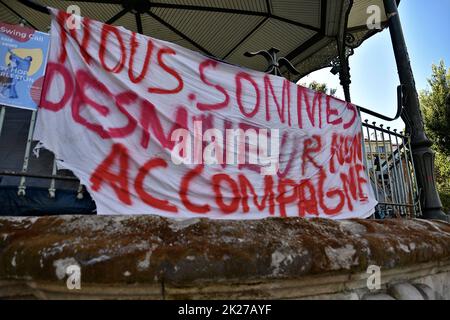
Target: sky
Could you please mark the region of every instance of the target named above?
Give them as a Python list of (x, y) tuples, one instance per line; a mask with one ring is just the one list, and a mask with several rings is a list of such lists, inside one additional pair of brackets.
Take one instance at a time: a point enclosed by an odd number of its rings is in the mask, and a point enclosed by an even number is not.
[[(426, 78), (430, 78), (432, 63), (438, 63), (442, 58), (445, 62), (448, 69), (450, 65), (450, 0), (402, 0), (399, 7), (399, 13), (416, 83), (416, 87), (418, 91), (426, 89), (428, 85)], [(389, 33), (387, 29), (367, 40), (356, 50), (354, 55), (350, 57), (351, 87), (351, 94), (352, 102), (358, 105), (378, 112), (393, 117), (396, 111), (396, 88), (399, 84), (398, 75)], [(336, 94), (338, 98), (344, 99), (343, 90), (339, 83), (339, 76), (332, 75), (327, 67), (301, 79), (299, 83), (309, 83), (314, 80), (323, 83), (327, 83), (329, 87), (338, 89)], [(380, 122), (400, 130), (405, 127), (401, 119), (390, 123)], [(368, 119), (372, 122), (377, 120), (363, 114), (362, 119)]]

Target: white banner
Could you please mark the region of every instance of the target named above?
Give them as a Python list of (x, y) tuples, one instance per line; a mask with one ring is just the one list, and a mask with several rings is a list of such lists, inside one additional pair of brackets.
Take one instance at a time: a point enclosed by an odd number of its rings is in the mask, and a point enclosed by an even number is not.
[(34, 137), (56, 154), (58, 166), (72, 171), (86, 187), (96, 203), (99, 214), (154, 214), (173, 218), (204, 217), (219, 219), (254, 219), (270, 217), (292, 217), (365, 218), (373, 213), (376, 202), (363, 162), (360, 118), (354, 105), (297, 85), (282, 78), (220, 62), (173, 44), (85, 18), (80, 19), (52, 9), (51, 48), (45, 84)]

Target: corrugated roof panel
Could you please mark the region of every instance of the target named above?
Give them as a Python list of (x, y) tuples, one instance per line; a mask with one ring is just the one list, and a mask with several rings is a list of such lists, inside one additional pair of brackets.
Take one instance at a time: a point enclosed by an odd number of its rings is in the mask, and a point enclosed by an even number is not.
[(152, 9), (153, 12), (170, 24), (203, 47), (208, 47), (210, 52), (217, 57), (223, 57), (257, 25), (264, 18), (257, 16), (246, 16), (244, 20), (242, 15), (227, 13), (196, 11), (192, 11), (173, 9)]
[[(81, 8), (81, 15), (104, 22), (122, 10), (121, 5), (113, 4), (74, 1), (46, 0), (42, 0), (38, 3), (63, 10), (67, 10), (68, 5), (75, 4)], [(28, 21), (41, 31), (46, 31), (50, 25), (50, 17), (47, 15), (36, 11), (26, 6), (15, 0), (2, 0), (14, 10), (20, 13)]]
[(165, 26), (159, 22), (148, 15), (142, 15), (142, 21), (144, 34), (152, 37), (158, 39), (178, 44), (179, 45), (192, 50), (198, 51), (200, 50), (189, 42), (185, 40), (180, 36), (170, 30)]
[(321, 0), (305, 0), (301, 1), (295, 0), (279, 0), (270, 2), (272, 11), (273, 14), (298, 22), (316, 27), (320, 27), (321, 19)]
[(157, 21), (148, 15), (143, 15), (142, 18), (143, 30), (144, 34), (155, 38), (167, 41), (174, 42), (183, 39), (178, 35), (169, 30), (168, 28)]
[(127, 29), (132, 31), (137, 32), (137, 27), (135, 17), (135, 15), (130, 13), (127, 13), (121, 17), (114, 22), (113, 25), (120, 26), (122, 26)]
[[(42, 13), (37, 12), (34, 10), (22, 4), (17, 1), (9, 0), (3, 0), (6, 5), (16, 12), (18, 12), (25, 19), (34, 27), (41, 31), (47, 32), (50, 25), (50, 17)], [(16, 23), (20, 22), (18, 17), (16, 22)]]
[[(335, 43), (330, 45), (329, 40), (335, 41), (336, 35), (341, 34), (340, 28), (345, 18), (346, 4), (350, 0), (326, 0), (327, 10), (325, 32), (330, 38), (325, 38), (315, 43), (308, 42), (308, 47), (299, 47), (318, 33), (296, 25), (274, 19), (266, 19), (265, 13), (269, 11), (280, 17), (315, 27), (321, 26), (321, 0), (157, 0), (151, 1), (156, 5), (150, 10), (217, 57), (222, 58), (230, 53), (226, 60), (232, 63), (260, 70), (267, 68), (264, 58), (247, 58), (243, 56), (244, 52), (249, 51), (265, 50), (276, 46), (280, 51), (280, 56), (286, 56), (295, 49), (300, 49), (289, 56), (293, 63), (304, 70), (314, 70), (336, 56)], [(77, 1), (37, 0), (39, 3), (65, 10), (72, 3), (80, 6), (82, 16), (105, 22), (123, 10), (121, 4), (102, 3), (101, 1)], [(0, 20), (11, 23), (18, 23), (20, 18), (4, 5), (8, 5), (41, 31), (46, 31), (50, 23), (50, 17), (27, 7), (16, 0), (1, 0), (4, 4), (0, 4)], [(385, 16), (381, 0), (354, 0), (354, 5), (351, 12), (348, 27), (363, 26), (359, 29), (351, 31), (356, 36), (355, 46), (359, 45), (366, 37), (367, 31), (365, 24), (369, 15), (366, 11), (368, 6), (374, 4), (380, 7), (383, 20)], [(199, 51), (194, 45), (156, 19), (144, 13), (142, 20), (144, 34), (175, 43)], [(202, 10), (176, 9), (180, 5), (188, 6), (213, 7), (256, 12), (256, 15), (216, 12)], [(134, 14), (128, 13), (113, 23), (137, 32)], [(157, 3), (161, 5), (173, 5), (173, 8), (156, 8)], [(235, 46), (242, 41), (242, 46)]]
[(338, 34), (341, 20), (343, 16), (343, 10), (347, 10), (348, 0), (335, 0), (327, 2), (327, 19), (325, 27), (325, 34), (328, 36), (335, 36)]
[(188, 5), (208, 7), (216, 7), (223, 8), (244, 10), (260, 12), (267, 12), (266, 0), (213, 0), (161, 0), (153, 2), (183, 5)]
[(0, 21), (3, 22), (11, 24), (17, 24), (20, 22), (20, 18), (16, 15), (15, 15), (5, 6), (0, 2)]
[(122, 10), (122, 6), (118, 4), (112, 4), (96, 2), (95, 3), (82, 1), (72, 1), (50, 0), (46, 0), (44, 1), (40, 1), (40, 3), (44, 3), (48, 5), (62, 10), (66, 10), (68, 6), (74, 4), (80, 7), (81, 11), (81, 16), (89, 17), (89, 18), (101, 21), (106, 21)]
[(380, 9), (381, 17), (382, 22), (386, 20), (385, 10), (384, 7), (383, 0), (354, 0), (354, 1), (349, 17), (348, 23), (348, 27), (351, 28), (362, 26), (366, 26), (367, 20), (371, 15), (371, 11), (367, 12), (370, 6), (375, 6)]

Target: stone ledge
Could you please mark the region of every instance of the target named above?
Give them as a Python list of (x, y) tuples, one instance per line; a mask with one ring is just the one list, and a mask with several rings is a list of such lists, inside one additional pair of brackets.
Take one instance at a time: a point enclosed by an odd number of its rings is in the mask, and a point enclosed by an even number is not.
[(363, 272), (359, 273), (344, 275), (325, 274), (321, 275), (306, 276), (296, 279), (250, 281), (206, 283), (198, 285), (182, 287), (159, 283), (130, 283), (108, 284), (82, 283), (81, 290), (68, 290), (64, 281), (52, 281), (16, 280), (0, 281), (0, 298), (17, 299), (25, 298), (54, 299), (220, 299), (224, 300), (237, 299), (345, 299), (358, 300), (362, 299), (375, 300), (385, 300), (391, 292), (398, 286), (409, 284), (419, 288), (425, 286), (435, 298), (450, 299), (450, 260), (442, 263), (427, 263), (408, 268), (397, 268), (382, 271), (381, 290), (370, 291), (367, 287), (367, 273)]
[[(18, 291), (24, 286), (32, 289), (37, 286), (65, 288), (65, 267), (71, 264), (78, 264), (82, 271), (82, 287), (101, 290), (112, 289), (111, 294), (122, 292), (125, 297), (128, 290), (143, 288), (142, 295), (148, 297), (207, 297), (222, 296), (215, 291), (234, 292), (233, 296), (239, 297), (238, 291), (247, 292), (241, 296), (249, 297), (248, 291), (256, 297), (270, 297), (270, 288), (276, 289), (278, 283), (305, 289), (307, 285), (300, 286), (294, 283), (305, 281), (318, 287), (329, 286), (332, 277), (336, 285), (345, 290), (351, 289), (344, 279), (362, 277), (369, 265), (377, 265), (384, 269), (400, 270), (399, 274), (408, 269), (420, 270), (426, 266), (424, 275), (448, 271), (450, 256), (450, 224), (437, 221), (409, 220), (359, 220), (337, 221), (322, 219), (276, 219), (241, 221), (194, 219), (179, 221), (150, 216), (61, 216), (57, 217), (22, 218), (6, 217), (0, 219), (0, 293), (3, 287)], [(231, 290), (229, 286), (234, 286), (239, 291)], [(288, 293), (279, 296), (289, 298)]]

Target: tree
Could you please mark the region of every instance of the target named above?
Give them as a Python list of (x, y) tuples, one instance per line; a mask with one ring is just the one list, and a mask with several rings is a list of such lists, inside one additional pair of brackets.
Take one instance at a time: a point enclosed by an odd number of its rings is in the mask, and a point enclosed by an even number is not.
[(432, 74), (430, 79), (428, 79), (429, 88), (420, 92), (419, 97), (424, 118), (425, 130), (428, 136), (434, 143), (433, 149), (436, 153), (436, 159), (435, 163), (436, 169), (436, 178), (437, 186), (445, 211), (450, 212), (450, 69), (446, 69), (445, 63), (442, 60), (438, 65), (432, 64)]
[(435, 165), (436, 169), (436, 178), (437, 188), (439, 192), (442, 204), (445, 212), (450, 213), (450, 157), (438, 151), (436, 151)]
[(430, 88), (421, 92), (420, 95), (420, 101), (424, 117), (425, 126), (426, 132), (429, 137), (435, 144), (438, 151), (450, 156), (450, 109), (446, 102), (450, 93), (450, 69), (446, 70), (445, 63), (441, 60), (438, 65), (432, 65), (432, 76), (428, 81)]
[[(337, 90), (338, 89), (328, 88), (327, 84), (323, 83), (319, 83), (315, 81), (312, 81), (307, 87), (312, 90), (333, 96), (334, 96)], [(305, 84), (301, 84), (304, 86), (305, 86)]]

